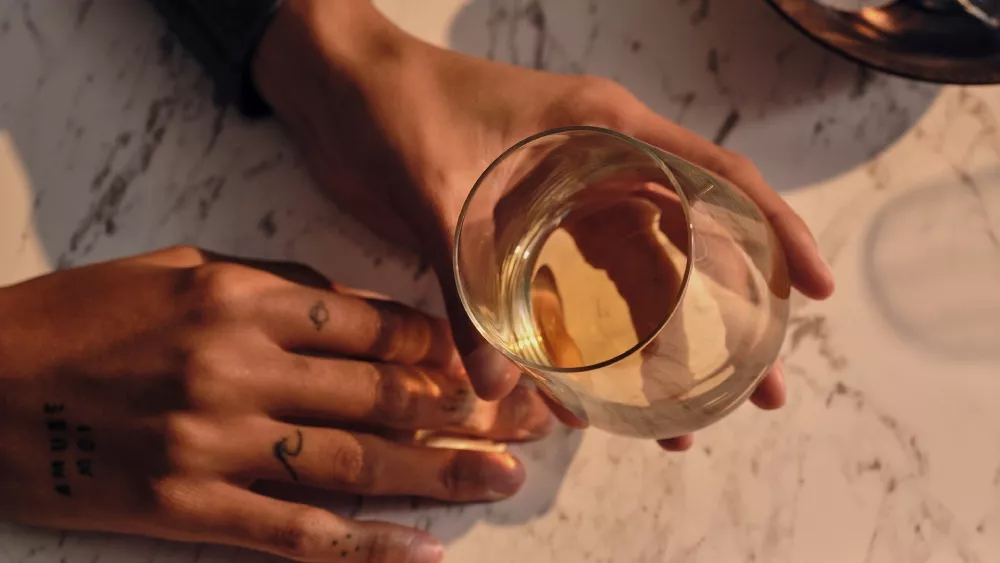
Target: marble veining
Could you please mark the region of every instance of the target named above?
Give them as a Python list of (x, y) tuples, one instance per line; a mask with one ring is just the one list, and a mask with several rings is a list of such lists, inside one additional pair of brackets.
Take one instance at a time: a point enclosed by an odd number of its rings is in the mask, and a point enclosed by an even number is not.
[[(824, 304), (796, 300), (784, 354), (791, 402), (775, 414), (745, 408), (699, 435), (695, 450), (685, 455), (665, 455), (652, 444), (593, 432), (559, 431), (542, 443), (518, 448), (531, 476), (523, 492), (496, 505), (454, 506), (411, 500), (308, 499), (358, 518), (383, 518), (429, 530), (449, 543), (448, 561), (924, 563), (1000, 561), (1000, 425), (997, 341), (1000, 336), (1000, 304), (993, 294), (1000, 277), (1000, 88), (938, 87), (890, 77), (847, 63), (800, 36), (760, 1), (678, 0), (425, 0), (378, 0), (377, 5), (402, 26), (427, 40), (481, 56), (556, 72), (602, 74), (620, 81), (662, 114), (752, 159), (809, 223), (838, 277), (838, 295)], [(442, 310), (434, 279), (421, 260), (379, 242), (326, 201), (311, 184), (295, 152), (273, 122), (250, 123), (209, 103), (210, 84), (143, 2), (36, 0), (0, 0), (0, 128), (23, 175), (5, 172), (0, 187), (1, 232), (18, 231), (0, 243), (5, 284), (51, 268), (77, 265), (177, 243), (194, 243), (225, 252), (305, 261), (344, 283), (371, 287), (432, 311)], [(0, 563), (65, 563), (265, 561), (270, 558), (235, 549), (93, 534), (52, 532), (0, 523)]]

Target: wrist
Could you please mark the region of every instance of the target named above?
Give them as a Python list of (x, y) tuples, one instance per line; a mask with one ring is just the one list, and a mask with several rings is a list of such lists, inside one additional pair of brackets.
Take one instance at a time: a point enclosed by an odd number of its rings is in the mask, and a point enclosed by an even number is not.
[(263, 36), (251, 64), (251, 75), (260, 94), (279, 114), (285, 109), (302, 104), (303, 89), (322, 79), (320, 86), (330, 86), (325, 77), (328, 72), (333, 72), (337, 80), (356, 85), (367, 76), (397, 63), (411, 47), (422, 43), (401, 30), (381, 14), (369, 0), (285, 0)]

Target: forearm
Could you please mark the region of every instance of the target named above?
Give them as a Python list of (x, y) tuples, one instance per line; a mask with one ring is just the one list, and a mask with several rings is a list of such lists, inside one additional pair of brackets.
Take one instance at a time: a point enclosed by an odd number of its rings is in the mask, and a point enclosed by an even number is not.
[(150, 0), (172, 31), (200, 62), (216, 83), (215, 100), (221, 104), (235, 103), (248, 115), (266, 113), (267, 105), (281, 99), (290, 86), (301, 86), (303, 78), (312, 73), (306, 68), (309, 63), (319, 62), (343, 73), (345, 81), (359, 79), (399, 57), (406, 45), (421, 44), (390, 22), (367, 0)]
[(194, 55), (213, 78), (216, 85), (215, 98), (217, 103), (224, 104), (236, 103), (245, 113), (252, 115), (266, 113), (266, 109), (249, 80), (248, 67), (260, 39), (284, 0), (149, 0), (165, 20), (169, 28)]

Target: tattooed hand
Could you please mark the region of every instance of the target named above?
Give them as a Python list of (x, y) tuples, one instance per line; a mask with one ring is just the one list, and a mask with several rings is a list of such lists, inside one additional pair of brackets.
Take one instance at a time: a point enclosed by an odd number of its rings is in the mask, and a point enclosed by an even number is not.
[(524, 479), (522, 466), (509, 454), (429, 448), (387, 439), (408, 430), (433, 429), (500, 440), (529, 439), (545, 434), (551, 420), (538, 396), (522, 388), (498, 404), (475, 399), (445, 323), (396, 304), (335, 291), (321, 275), (299, 265), (227, 260), (193, 248), (175, 248), (139, 257), (55, 273), (0, 291), (0, 517), (43, 526), (131, 533), (179, 540), (213, 542), (243, 546), (304, 561), (435, 562), (441, 558), (441, 545), (424, 533), (384, 523), (350, 521), (319, 509), (270, 498), (247, 490), (256, 481), (280, 481), (359, 494), (421, 496), (452, 501), (495, 501), (515, 493)]

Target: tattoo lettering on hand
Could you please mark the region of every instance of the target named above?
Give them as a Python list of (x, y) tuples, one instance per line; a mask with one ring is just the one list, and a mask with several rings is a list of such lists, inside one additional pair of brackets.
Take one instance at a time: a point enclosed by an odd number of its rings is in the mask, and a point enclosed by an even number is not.
[(76, 461), (77, 472), (80, 476), (93, 477), (92, 470), (91, 466), (92, 460), (88, 459), (80, 459)]
[(297, 443), (294, 448), (289, 448), (288, 441), (289, 437), (283, 437), (274, 444), (273, 449), (273, 456), (282, 464), (294, 481), (298, 481), (298, 475), (287, 459), (289, 457), (297, 457), (301, 452), (303, 448), (303, 436), (301, 430), (296, 429)]
[[(67, 461), (64, 457), (70, 449), (70, 445), (74, 437), (76, 449), (80, 452), (91, 453), (97, 448), (89, 425), (77, 425), (74, 432), (70, 430), (71, 426), (63, 415), (66, 410), (64, 405), (60, 403), (44, 403), (43, 412), (46, 417), (45, 424), (49, 433), (50, 451), (58, 455), (51, 462), (50, 468), (54, 491), (59, 495), (65, 497), (72, 497), (72, 491), (66, 469)], [(76, 474), (85, 477), (93, 477), (93, 461), (88, 456), (75, 459)]]
[(321, 331), (325, 325), (329, 321), (330, 315), (328, 309), (323, 301), (318, 301), (310, 308), (309, 317), (317, 331)]

